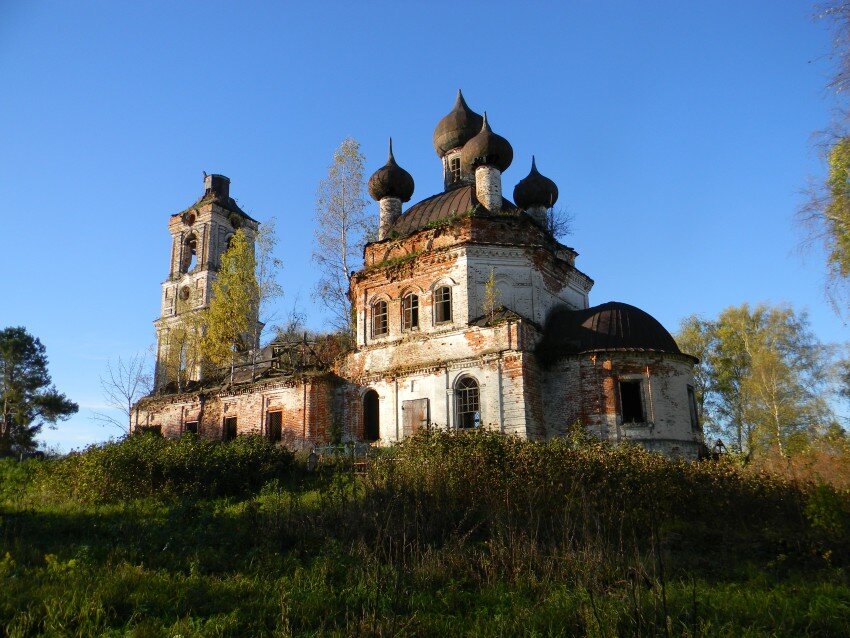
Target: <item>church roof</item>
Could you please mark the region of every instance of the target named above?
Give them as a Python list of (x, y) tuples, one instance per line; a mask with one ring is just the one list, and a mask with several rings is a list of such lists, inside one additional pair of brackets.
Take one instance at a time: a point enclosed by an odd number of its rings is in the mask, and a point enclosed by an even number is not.
[[(427, 228), (432, 228), (466, 215), (471, 215), (478, 203), (475, 193), (475, 186), (471, 184), (466, 184), (427, 198), (410, 207), (391, 227), (390, 232), (403, 236)], [(515, 205), (508, 200), (503, 199), (502, 214), (510, 214), (519, 212)]]
[(573, 310), (565, 306), (558, 306), (551, 311), (545, 323), (543, 338), (538, 346), (538, 355), (551, 362), (564, 355), (600, 351), (649, 351), (673, 354), (682, 354), (671, 334), (653, 317), (639, 308), (620, 302), (610, 302), (581, 310)]
[(483, 117), (469, 108), (460, 90), (459, 89), (453, 109), (439, 121), (433, 135), (433, 143), (438, 155), (442, 158), (452, 149), (461, 147), (482, 129)]

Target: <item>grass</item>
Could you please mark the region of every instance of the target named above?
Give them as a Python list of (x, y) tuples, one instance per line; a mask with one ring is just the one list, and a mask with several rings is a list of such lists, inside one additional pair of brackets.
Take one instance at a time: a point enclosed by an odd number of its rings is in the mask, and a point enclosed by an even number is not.
[[(253, 636), (328, 635), (447, 636), (850, 636), (850, 603), (845, 494), (727, 465), (672, 463), (637, 450), (565, 441), (529, 445), (506, 437), (465, 435), (421, 438), (389, 450), (364, 477), (355, 477), (344, 462), (309, 475), (297, 458), (261, 488), (220, 496), (139, 490), (144, 498), (93, 499), (66, 486), (46, 487), (50, 475), (72, 483), (92, 467), (78, 461), (0, 463), (0, 633), (9, 636)], [(218, 449), (219, 471), (228, 472), (229, 448)], [(164, 442), (171, 459), (181, 459), (179, 443)]]

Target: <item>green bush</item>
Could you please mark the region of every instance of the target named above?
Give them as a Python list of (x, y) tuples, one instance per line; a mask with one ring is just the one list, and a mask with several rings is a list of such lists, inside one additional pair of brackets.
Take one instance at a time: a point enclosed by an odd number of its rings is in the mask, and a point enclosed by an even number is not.
[(207, 498), (240, 496), (257, 492), (267, 481), (288, 476), (293, 466), (293, 454), (285, 448), (276, 446), (259, 436), (241, 436), (226, 444), (189, 435), (170, 440), (149, 433), (130, 437), (120, 442), (88, 447), (84, 452), (40, 464), (35, 481), (35, 489), (46, 496), (70, 497), (83, 502), (115, 502), (149, 497), (164, 498), (186, 497)]

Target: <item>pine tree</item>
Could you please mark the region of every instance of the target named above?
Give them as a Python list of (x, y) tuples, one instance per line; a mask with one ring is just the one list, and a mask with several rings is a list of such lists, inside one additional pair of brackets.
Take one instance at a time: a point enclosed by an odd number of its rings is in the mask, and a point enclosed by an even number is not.
[(0, 456), (34, 449), (36, 436), (45, 424), (55, 424), (57, 420), (63, 420), (78, 411), (78, 406), (56, 390), (52, 383), (47, 368), (47, 359), (44, 346), (39, 339), (32, 336), (22, 327), (10, 327), (0, 331), (0, 419)]

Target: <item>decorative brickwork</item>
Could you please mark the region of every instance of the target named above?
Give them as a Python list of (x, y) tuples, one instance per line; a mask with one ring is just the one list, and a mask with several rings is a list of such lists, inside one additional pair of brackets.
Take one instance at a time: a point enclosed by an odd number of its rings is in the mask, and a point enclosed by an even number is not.
[[(284, 375), (282, 366), (267, 365), (268, 375), (255, 382), (243, 378), (234, 386), (190, 393), (158, 395), (141, 400), (134, 412), (134, 428), (159, 427), (165, 436), (180, 436), (197, 423), (198, 435), (221, 439), (235, 418), (236, 434), (260, 434), (293, 446), (310, 446), (334, 440), (374, 440), (387, 445), (421, 430), (477, 427), (536, 440), (563, 435), (577, 422), (605, 440), (633, 441), (670, 455), (695, 458), (703, 438), (691, 422), (688, 401), (694, 359), (679, 352), (670, 336), (651, 316), (623, 303), (589, 308), (590, 278), (575, 267), (576, 251), (558, 242), (545, 227), (546, 207), (558, 198), (555, 183), (532, 170), (522, 189), (526, 211), (502, 198), (502, 172), (509, 164), (506, 139), (474, 156), (478, 168), (458, 168), (464, 145), (481, 127), (481, 120), (460, 99), (434, 135), (447, 191), (402, 211), (400, 203), (412, 194), (413, 180), (391, 160), (370, 179), (370, 191), (379, 204), (379, 240), (365, 245), (363, 269), (350, 275), (350, 294), (355, 320), (355, 348), (323, 373)], [(169, 227), (173, 240), (171, 274), (163, 286), (163, 316), (156, 325), (161, 334), (169, 327), (180, 291), (186, 286), (200, 307), (209, 302), (210, 282), (234, 220), (228, 191), (208, 201), (203, 198), (185, 214), (172, 216)], [(186, 250), (196, 250), (197, 269), (186, 271)], [(245, 216), (235, 219), (253, 234), (257, 224)], [(603, 343), (605, 348), (579, 348), (581, 343)]]

